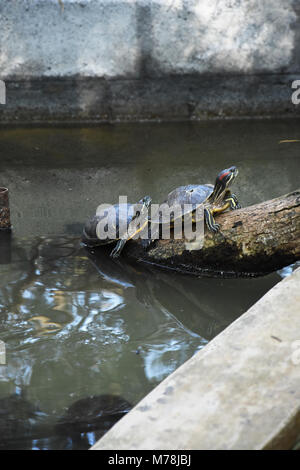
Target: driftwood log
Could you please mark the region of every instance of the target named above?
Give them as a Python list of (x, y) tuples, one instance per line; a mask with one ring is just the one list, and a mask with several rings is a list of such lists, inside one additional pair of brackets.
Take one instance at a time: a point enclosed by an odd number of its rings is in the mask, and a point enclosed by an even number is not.
[(139, 240), (130, 240), (125, 247), (122, 256), (167, 268), (197, 275), (254, 276), (268, 273), (288, 265), (300, 259), (300, 189), (286, 195), (251, 206), (234, 211), (226, 212), (217, 216), (216, 221), (221, 225), (221, 233), (214, 234), (205, 229), (204, 245), (202, 249), (189, 251), (185, 249), (185, 240), (156, 240), (145, 250)]

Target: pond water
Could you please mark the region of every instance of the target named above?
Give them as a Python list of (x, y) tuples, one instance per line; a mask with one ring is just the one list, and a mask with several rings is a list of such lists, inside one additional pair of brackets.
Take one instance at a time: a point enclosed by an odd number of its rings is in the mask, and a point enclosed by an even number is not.
[(13, 228), (12, 236), (0, 233), (0, 339), (6, 345), (6, 364), (0, 366), (0, 448), (67, 449), (88, 448), (118, 419), (166, 377), (245, 311), (281, 279), (279, 272), (253, 279), (229, 279), (197, 278), (128, 262), (123, 256), (117, 262), (109, 258), (107, 249), (87, 251), (80, 243), (81, 226), (101, 202), (116, 203), (119, 195), (126, 195), (132, 203), (149, 193), (157, 203), (171, 190), (180, 184), (213, 182), (217, 172), (231, 165), (237, 165), (240, 171), (234, 190), (244, 205), (281, 195), (298, 187), (299, 163), (299, 144), (278, 142), (300, 138), (296, 120), (282, 121), (230, 121), (226, 122), (119, 125), (83, 128), (37, 128), (29, 129), (5, 128), (0, 131), (0, 186), (9, 186)]

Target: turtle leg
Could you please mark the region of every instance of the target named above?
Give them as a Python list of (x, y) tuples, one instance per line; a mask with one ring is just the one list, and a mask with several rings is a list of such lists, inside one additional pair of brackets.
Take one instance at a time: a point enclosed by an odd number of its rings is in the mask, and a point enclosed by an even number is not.
[(231, 192), (225, 200), (224, 198), (224, 202), (229, 202), (230, 204), (230, 209), (233, 210), (240, 209), (241, 207), (235, 194), (231, 194)]
[(232, 198), (234, 199), (235, 207), (236, 209), (240, 209), (242, 207), (238, 200), (237, 196), (234, 194), (232, 194)]
[(220, 225), (215, 222), (213, 215), (211, 210), (205, 208), (204, 211), (205, 221), (210, 231), (216, 233), (219, 231), (220, 227)]
[(120, 239), (115, 246), (111, 252), (110, 255), (113, 259), (114, 258), (120, 257), (119, 256), (125, 245), (127, 241), (127, 239)]
[[(111, 251), (110, 256), (114, 258), (117, 258), (120, 254), (124, 247), (127, 241), (128, 241), (135, 237), (136, 235), (144, 230), (148, 224), (148, 217), (141, 226), (137, 229), (126, 239), (120, 239), (117, 243), (113, 250)], [(130, 227), (130, 223), (128, 229), (128, 231)]]

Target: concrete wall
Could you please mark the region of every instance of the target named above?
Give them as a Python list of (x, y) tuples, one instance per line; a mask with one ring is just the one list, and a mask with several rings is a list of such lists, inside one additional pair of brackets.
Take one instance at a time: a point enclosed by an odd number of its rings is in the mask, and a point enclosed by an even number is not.
[(7, 82), (7, 104), (0, 107), (1, 119), (90, 119), (97, 120), (169, 118), (245, 115), (292, 114), (299, 113), (299, 108), (291, 103), (291, 82), (300, 77), (300, 0), (172, 0), (60, 0), (0, 0), (0, 78)]

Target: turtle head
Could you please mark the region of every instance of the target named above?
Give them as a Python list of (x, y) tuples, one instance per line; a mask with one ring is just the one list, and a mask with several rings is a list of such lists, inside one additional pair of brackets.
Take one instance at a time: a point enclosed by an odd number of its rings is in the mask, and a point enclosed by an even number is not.
[(238, 169), (234, 166), (230, 167), (230, 168), (222, 170), (218, 175), (216, 179), (215, 185), (213, 193), (213, 200), (218, 200), (222, 198), (225, 192), (228, 188), (233, 182), (238, 174)]
[(216, 180), (216, 184), (218, 183), (226, 188), (232, 183), (238, 174), (238, 169), (234, 166), (231, 167), (220, 172)]

